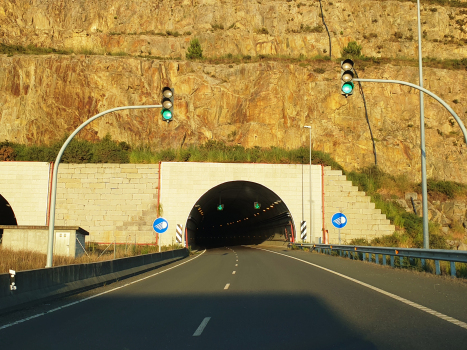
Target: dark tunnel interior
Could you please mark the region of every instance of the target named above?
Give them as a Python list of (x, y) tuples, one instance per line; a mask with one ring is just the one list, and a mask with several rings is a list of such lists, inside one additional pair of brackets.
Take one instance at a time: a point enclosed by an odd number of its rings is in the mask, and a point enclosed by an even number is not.
[(192, 247), (207, 248), (223, 246), (258, 244), (268, 240), (275, 241), (289, 241), (295, 230), (291, 214), (285, 203), (271, 190), (257, 183), (245, 181), (231, 181), (219, 185), (206, 192), (194, 205), (189, 215), (186, 226), (187, 241)]
[[(0, 196), (0, 225), (17, 225), (17, 221), (14, 213), (10, 205), (6, 199), (1, 195)], [(3, 229), (0, 229), (0, 242), (1, 244), (3, 233)]]

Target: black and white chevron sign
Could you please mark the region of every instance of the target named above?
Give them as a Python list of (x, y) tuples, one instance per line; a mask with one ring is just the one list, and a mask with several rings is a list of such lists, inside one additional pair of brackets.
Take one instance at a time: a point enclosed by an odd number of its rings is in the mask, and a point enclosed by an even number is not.
[(182, 225), (178, 224), (177, 223), (176, 234), (176, 239), (177, 243), (182, 243)]
[(302, 241), (306, 240), (307, 234), (307, 232), (306, 221), (302, 221), (301, 224), (301, 237)]

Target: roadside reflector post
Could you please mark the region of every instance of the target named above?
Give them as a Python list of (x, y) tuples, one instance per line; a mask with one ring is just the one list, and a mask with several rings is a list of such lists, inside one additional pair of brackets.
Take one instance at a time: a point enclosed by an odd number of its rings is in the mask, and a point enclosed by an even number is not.
[(436, 275), (440, 275), (441, 273), (440, 269), (440, 265), (439, 260), (435, 260)]
[(456, 268), (455, 263), (456, 262), (452, 261), (450, 263), (451, 276), (452, 278), (456, 278)]
[(10, 278), (10, 290), (12, 290), (12, 291), (17, 289), (17, 287), (15, 282), (15, 278), (16, 272), (15, 270), (9, 270)]

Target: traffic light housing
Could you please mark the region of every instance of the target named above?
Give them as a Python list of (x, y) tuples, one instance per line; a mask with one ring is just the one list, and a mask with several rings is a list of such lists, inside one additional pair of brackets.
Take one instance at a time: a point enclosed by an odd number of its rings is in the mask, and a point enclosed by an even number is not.
[(354, 77), (354, 72), (353, 67), (354, 63), (351, 59), (347, 59), (341, 62), (341, 94), (345, 96), (346, 97), (353, 94), (354, 89), (354, 85), (353, 81)]
[(173, 120), (173, 115), (174, 93), (174, 89), (169, 87), (164, 87), (162, 90), (162, 101), (161, 99), (162, 111), (161, 109), (162, 120), (165, 121), (169, 122)]
[(260, 209), (261, 208), (261, 204), (258, 202), (254, 202), (254, 208), (256, 209)]
[(217, 206), (217, 210), (219, 211), (222, 211), (224, 208), (224, 204), (220, 204)]

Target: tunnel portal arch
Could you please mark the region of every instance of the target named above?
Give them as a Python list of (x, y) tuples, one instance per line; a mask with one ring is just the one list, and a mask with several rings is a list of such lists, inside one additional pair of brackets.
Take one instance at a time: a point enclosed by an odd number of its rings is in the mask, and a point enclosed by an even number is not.
[[(282, 242), (293, 240), (292, 235), (296, 232), (293, 217), (289, 209), (282, 199), (274, 191), (263, 185), (255, 182), (242, 180), (235, 180), (221, 183), (205, 192), (193, 205), (186, 221), (185, 228), (186, 241), (190, 246), (210, 247), (246, 244), (257, 244), (268, 240)], [(255, 207), (254, 203), (260, 203), (260, 208)], [(218, 206), (222, 204), (222, 209)]]

